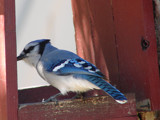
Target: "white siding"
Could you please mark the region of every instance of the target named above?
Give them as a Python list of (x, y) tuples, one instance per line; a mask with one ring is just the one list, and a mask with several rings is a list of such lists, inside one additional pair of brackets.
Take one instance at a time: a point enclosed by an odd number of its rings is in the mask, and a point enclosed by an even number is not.
[[(75, 35), (73, 23), (72, 12), (71, 4), (71, 0), (16, 0), (16, 23), (17, 45), (17, 55), (22, 51), (25, 45), (29, 42), (33, 40), (45, 38), (50, 38), (53, 45), (59, 48), (69, 50), (75, 53), (76, 53), (75, 39)], [(45, 81), (40, 78), (36, 71), (36, 70), (29, 66), (28, 66), (23, 62), (18, 62), (18, 88), (21, 89), (41, 86), (48, 85)]]

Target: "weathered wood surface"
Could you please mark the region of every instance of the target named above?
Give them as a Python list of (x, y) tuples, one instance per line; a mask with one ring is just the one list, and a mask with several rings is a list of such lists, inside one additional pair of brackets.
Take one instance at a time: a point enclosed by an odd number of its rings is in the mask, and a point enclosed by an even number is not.
[(0, 120), (17, 120), (18, 109), (18, 105), (17, 86), (17, 77), (16, 50), (16, 42), (15, 23), (15, 0), (0, 0)]
[(151, 110), (156, 110), (160, 109), (160, 85), (158, 65), (157, 48), (155, 32), (154, 20), (153, 17), (153, 11), (152, 0), (136, 0), (132, 1), (124, 0), (113, 0), (113, 10), (115, 29), (117, 45), (119, 66), (119, 74), (118, 74), (120, 77), (119, 81), (115, 81), (117, 85), (119, 85), (125, 92), (134, 93), (136, 94), (136, 99), (137, 101), (141, 101), (147, 99), (151, 100), (150, 101), (151, 106)]
[[(153, 9), (152, 0), (131, 0), (133, 1), (125, 0), (72, 0), (74, 22), (75, 28), (76, 40), (78, 53), (79, 55), (84, 54), (88, 57), (95, 56), (95, 62), (99, 69), (103, 70), (103, 63), (100, 58), (104, 56), (107, 67), (109, 71), (109, 77), (112, 84), (116, 85), (118, 89), (125, 93), (136, 93), (136, 100), (139, 101), (149, 99), (151, 104), (151, 110), (160, 110), (160, 85), (158, 65), (157, 48), (155, 33), (155, 29), (153, 15)], [(102, 50), (103, 55), (99, 56)], [(94, 47), (96, 51), (91, 51)]]
[(93, 97), (81, 99), (67, 100), (59, 101), (58, 104), (56, 102), (44, 103), (43, 103), (21, 104), (19, 107), (19, 120), (137, 120), (137, 116), (136, 107), (134, 96), (133, 94), (128, 94), (127, 97), (129, 101), (128, 102), (128, 103), (122, 105), (117, 103), (110, 97), (109, 96)]

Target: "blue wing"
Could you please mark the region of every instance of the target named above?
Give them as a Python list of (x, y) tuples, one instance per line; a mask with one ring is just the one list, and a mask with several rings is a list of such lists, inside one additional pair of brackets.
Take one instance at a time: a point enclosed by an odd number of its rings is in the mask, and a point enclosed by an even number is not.
[(52, 72), (53, 72), (58, 75), (62, 75), (77, 74), (86, 74), (96, 76), (101, 78), (105, 78), (105, 76), (101, 73), (99, 69), (95, 68), (97, 67), (87, 61), (81, 58), (77, 58), (75, 59), (66, 59), (58, 61), (47, 68), (47, 71)]
[(84, 75), (80, 74), (82, 75), (78, 74), (75, 74), (74, 77), (77, 78), (85, 79), (89, 81), (95, 85), (100, 88), (108, 94), (113, 98), (119, 103), (123, 104), (127, 102), (127, 98), (117, 89), (106, 81), (99, 77), (90, 75), (86, 75), (82, 74)]

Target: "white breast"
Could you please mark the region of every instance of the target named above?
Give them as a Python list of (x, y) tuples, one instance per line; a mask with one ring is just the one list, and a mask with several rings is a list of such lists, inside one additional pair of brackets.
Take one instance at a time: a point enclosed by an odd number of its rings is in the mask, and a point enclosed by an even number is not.
[(36, 68), (39, 75), (44, 79), (45, 79), (44, 73), (43, 70), (43, 64), (40, 62), (38, 62)]
[(75, 92), (85, 92), (92, 89), (101, 89), (88, 81), (83, 79), (79, 79), (73, 78), (73, 76), (72, 75), (64, 76), (59, 76), (53, 73), (45, 72), (44, 71), (45, 80), (50, 84), (56, 88), (59, 89), (62, 94), (65, 94), (70, 91)]

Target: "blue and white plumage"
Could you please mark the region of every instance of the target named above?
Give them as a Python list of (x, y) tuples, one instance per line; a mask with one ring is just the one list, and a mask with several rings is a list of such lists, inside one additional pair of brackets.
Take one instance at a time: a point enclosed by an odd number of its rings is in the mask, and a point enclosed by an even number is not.
[(50, 84), (56, 88), (64, 95), (71, 91), (79, 93), (80, 92), (85, 92), (94, 89), (101, 89), (104, 91), (117, 101), (117, 102), (122, 104), (127, 102), (127, 100), (125, 96), (118, 90), (106, 81), (105, 82), (105, 77), (96, 66), (95, 66), (89, 62), (81, 58), (77, 55), (71, 52), (65, 50), (61, 50), (55, 47), (50, 44), (50, 40), (46, 39), (43, 39), (39, 40), (33, 41), (27, 44), (24, 49), (21, 53), (17, 58), (17, 60), (23, 60), (29, 64), (35, 67), (40, 76), (46, 81)]

